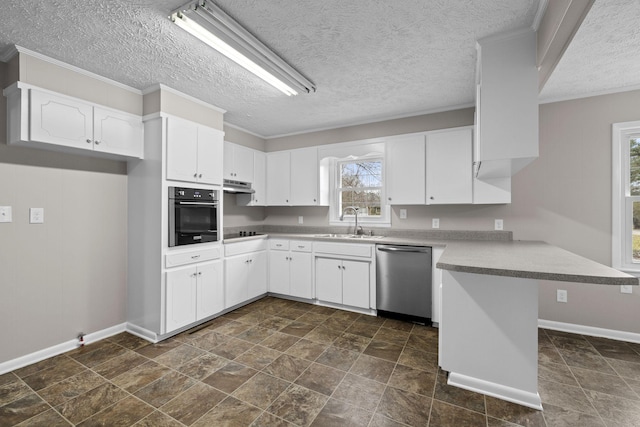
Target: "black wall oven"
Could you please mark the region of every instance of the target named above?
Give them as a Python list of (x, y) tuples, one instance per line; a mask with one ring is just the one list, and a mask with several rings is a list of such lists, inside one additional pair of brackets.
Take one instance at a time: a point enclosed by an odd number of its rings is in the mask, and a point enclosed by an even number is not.
[(216, 190), (175, 187), (169, 187), (169, 247), (192, 244), (218, 241), (218, 191)]

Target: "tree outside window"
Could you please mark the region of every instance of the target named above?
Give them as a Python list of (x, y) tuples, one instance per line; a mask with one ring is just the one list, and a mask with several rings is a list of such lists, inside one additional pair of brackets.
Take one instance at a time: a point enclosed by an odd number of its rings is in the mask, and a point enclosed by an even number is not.
[(337, 194), (340, 213), (344, 212), (344, 209), (351, 206), (358, 208), (358, 213), (359, 217), (380, 218), (382, 213), (381, 209), (382, 189), (383, 184), (382, 175), (382, 159), (365, 159), (367, 160), (343, 161), (338, 164), (339, 185)]

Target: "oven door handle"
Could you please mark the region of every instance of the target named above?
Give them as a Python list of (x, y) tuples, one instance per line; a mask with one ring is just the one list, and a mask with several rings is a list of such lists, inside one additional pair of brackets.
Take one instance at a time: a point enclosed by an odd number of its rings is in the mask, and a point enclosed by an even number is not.
[(187, 202), (181, 201), (179, 202), (175, 202), (179, 205), (189, 205), (208, 206), (215, 206), (219, 203), (215, 202)]

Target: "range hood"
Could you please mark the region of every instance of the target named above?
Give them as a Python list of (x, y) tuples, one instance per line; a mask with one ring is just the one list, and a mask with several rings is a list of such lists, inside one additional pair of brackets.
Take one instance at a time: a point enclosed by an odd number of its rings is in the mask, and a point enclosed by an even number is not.
[(224, 179), (223, 184), (223, 191), (226, 193), (236, 194), (243, 193), (253, 193), (256, 191), (252, 187), (251, 183), (244, 182)]

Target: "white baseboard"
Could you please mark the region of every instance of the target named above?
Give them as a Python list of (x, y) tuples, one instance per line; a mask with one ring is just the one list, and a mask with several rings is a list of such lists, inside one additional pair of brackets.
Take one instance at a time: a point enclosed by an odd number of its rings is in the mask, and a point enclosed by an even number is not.
[(157, 334), (147, 329), (141, 327), (137, 325), (127, 322), (126, 325), (126, 331), (132, 334), (148, 341), (152, 343), (157, 343), (159, 340)]
[(538, 393), (528, 392), (499, 384), (451, 372), (448, 377), (448, 384), (459, 387), (464, 389), (494, 397), (538, 410), (542, 410), (541, 398)]
[(614, 330), (575, 324), (539, 319), (537, 324), (540, 328), (560, 331), (584, 335), (590, 336), (607, 338), (615, 340), (637, 343), (640, 343), (640, 334), (636, 333)]
[[(26, 355), (4, 362), (0, 363), (0, 375), (32, 364), (77, 348), (79, 345), (78, 339), (73, 339)], [(84, 336), (84, 340), (85, 344), (90, 344), (125, 331), (125, 322)]]

